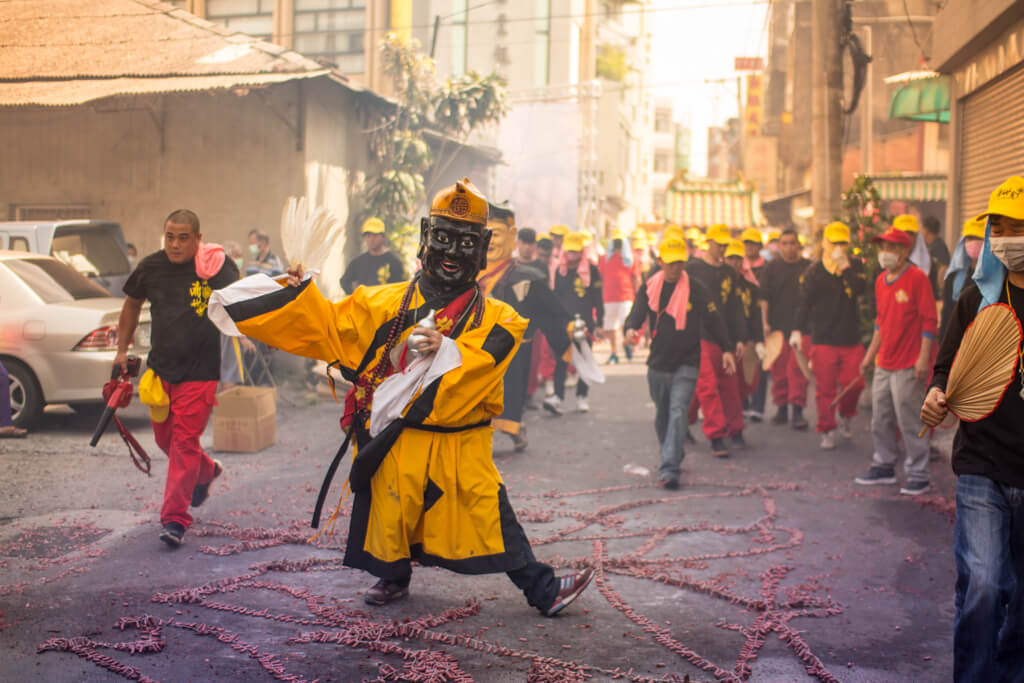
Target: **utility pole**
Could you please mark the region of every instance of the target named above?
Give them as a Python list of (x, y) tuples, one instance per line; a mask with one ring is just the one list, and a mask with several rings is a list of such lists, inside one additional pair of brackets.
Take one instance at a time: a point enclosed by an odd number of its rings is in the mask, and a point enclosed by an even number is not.
[(839, 50), (840, 4), (845, 0), (812, 0), (812, 152), (813, 168), (812, 201), (814, 212), (814, 223), (816, 227), (824, 226), (841, 212), (841, 175), (842, 163), (841, 116), (842, 75)]

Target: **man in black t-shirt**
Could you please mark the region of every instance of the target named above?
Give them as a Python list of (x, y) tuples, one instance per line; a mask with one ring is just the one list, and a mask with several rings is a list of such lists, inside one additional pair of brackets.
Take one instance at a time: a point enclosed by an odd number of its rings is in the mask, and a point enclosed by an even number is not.
[[(574, 320), (578, 317), (586, 327), (586, 331), (596, 339), (602, 339), (604, 311), (600, 270), (583, 257), (584, 237), (582, 233), (569, 233), (563, 240), (559, 264), (554, 273), (553, 291), (565, 310)], [(565, 391), (569, 362), (556, 357), (554, 376), (554, 396), (546, 397), (543, 404), (546, 410), (555, 414), (560, 414), (562, 403), (565, 399)], [(576, 386), (576, 407), (579, 412), (589, 412), (588, 394), (590, 388), (581, 377)], [(581, 343), (590, 345), (585, 338)]]
[[(779, 410), (771, 421), (775, 424), (783, 425), (790, 421), (789, 406), (792, 406), (792, 427), (801, 431), (808, 428), (808, 423), (802, 412), (807, 400), (808, 384), (792, 351), (790, 342), (797, 327), (797, 310), (803, 276), (811, 262), (800, 255), (801, 244), (795, 230), (787, 229), (780, 235), (778, 257), (770, 261), (765, 267), (760, 280), (762, 316), (765, 327), (764, 334), (766, 341), (774, 331), (782, 332), (784, 342), (781, 353), (771, 368), (772, 398)], [(798, 335), (792, 342), (797, 342), (806, 357), (810, 352), (811, 336)]]
[(373, 286), (406, 281), (404, 266), (398, 255), (389, 250), (384, 223), (379, 218), (371, 217), (363, 223), (362, 232), (367, 251), (361, 254), (351, 261), (341, 279), (340, 284), (347, 294), (352, 294), (358, 286)]
[[(956, 477), (956, 514), (953, 543), (956, 570), (955, 597), (956, 612), (953, 627), (954, 681), (1019, 681), (1024, 667), (1024, 651), (1021, 647), (1024, 618), (1024, 515), (1024, 461), (1021, 457), (1024, 440), (1024, 351), (1017, 347), (1012, 379), (990, 414), (976, 421), (961, 421), (953, 443), (952, 467)], [(966, 331), (973, 323), (984, 324), (976, 317), (987, 305), (998, 304), (1009, 305), (1018, 321), (1024, 317), (1024, 193), (1024, 179), (1013, 176), (991, 194), (987, 212), (975, 219), (988, 222), (986, 238), (972, 282), (961, 292), (935, 362), (931, 385), (922, 407), (921, 420), (933, 428), (945, 418), (949, 409), (945, 392), (953, 364)]]
[(155, 439), (169, 459), (161, 517), (163, 528), (160, 539), (172, 547), (180, 546), (185, 531), (192, 522), (188, 506), (198, 507), (207, 497), (211, 483), (224, 469), (201, 449), (199, 439), (207, 424), (214, 402), (220, 371), (220, 333), (207, 317), (208, 300), (212, 291), (238, 280), (238, 269), (219, 247), (201, 244), (200, 221), (193, 211), (177, 210), (169, 215), (164, 224), (164, 248), (144, 258), (130, 276), (123, 288), (126, 297), (119, 320), (118, 350), (113, 365), (124, 367), (143, 304), (148, 299), (151, 305), (151, 345), (147, 373), (140, 382), (140, 398), (150, 405)]

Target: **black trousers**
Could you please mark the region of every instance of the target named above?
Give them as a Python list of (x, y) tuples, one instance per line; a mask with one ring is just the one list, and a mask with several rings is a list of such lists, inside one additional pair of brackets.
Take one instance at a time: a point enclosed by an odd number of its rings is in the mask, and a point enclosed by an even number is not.
[[(558, 358), (554, 372), (554, 379), (555, 393), (561, 401), (565, 399), (565, 393), (566, 381), (568, 370), (568, 363)], [(582, 398), (588, 397), (588, 385), (581, 379), (579, 379), (576, 388), (576, 396)]]
[[(558, 592), (558, 581), (551, 566), (536, 560), (524, 530), (517, 522), (516, 527), (528, 561), (523, 567), (506, 572), (508, 576), (512, 581), (524, 594), (529, 605), (545, 613), (556, 600)], [(389, 581), (403, 587), (408, 587), (411, 580), (411, 572), (407, 576), (395, 578)]]

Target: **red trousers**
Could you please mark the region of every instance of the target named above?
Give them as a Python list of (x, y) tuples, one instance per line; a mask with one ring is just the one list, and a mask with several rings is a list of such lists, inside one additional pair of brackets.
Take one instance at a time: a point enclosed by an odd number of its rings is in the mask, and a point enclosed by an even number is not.
[(701, 339), (701, 356), (699, 374), (694, 398), (691, 402), (689, 419), (690, 423), (696, 422), (698, 408), (704, 412), (703, 429), (705, 435), (709, 440), (731, 436), (741, 433), (744, 427), (740, 394), (740, 380), (738, 375), (727, 375), (722, 365), (722, 349), (716, 344)]
[[(772, 386), (772, 399), (776, 406), (794, 405), (802, 407), (806, 406), (807, 401), (808, 381), (801, 371), (795, 356), (787, 339), (782, 352), (771, 368)], [(803, 335), (801, 349), (804, 356), (809, 358), (811, 346), (811, 340), (809, 335)]]
[(176, 522), (187, 528), (192, 524), (192, 518), (188, 511), (194, 487), (200, 483), (208, 483), (213, 480), (215, 467), (212, 459), (200, 447), (200, 437), (206, 427), (215, 401), (217, 381), (197, 381), (172, 384), (165, 381), (163, 385), (170, 399), (170, 408), (168, 418), (162, 423), (153, 422), (154, 435), (157, 444), (168, 456), (169, 462), (161, 515), (161, 524)]
[[(810, 358), (815, 381), (815, 392), (817, 411), (817, 432), (827, 432), (836, 429), (835, 408), (831, 404), (842, 390), (858, 378), (865, 351), (860, 344), (848, 346), (812, 345)], [(865, 384), (862, 377), (853, 388), (836, 403), (841, 417), (852, 417), (857, 415), (857, 404)]]
[(535, 392), (540, 381), (553, 380), (556, 361), (546, 338), (541, 331), (535, 333), (532, 353), (530, 375), (527, 387), (527, 395), (532, 396)]

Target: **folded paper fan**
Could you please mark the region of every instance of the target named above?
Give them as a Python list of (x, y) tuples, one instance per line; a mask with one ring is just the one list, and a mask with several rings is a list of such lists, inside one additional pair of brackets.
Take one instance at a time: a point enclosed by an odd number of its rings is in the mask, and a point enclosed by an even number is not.
[(1013, 379), (1018, 363), (1022, 337), (1021, 325), (1013, 310), (1007, 304), (995, 304), (982, 309), (968, 327), (952, 364), (947, 383), (946, 400), (950, 411), (963, 421), (974, 422), (989, 416), (999, 403)]
[(766, 371), (770, 370), (772, 366), (782, 353), (785, 343), (784, 334), (777, 330), (770, 333), (765, 340), (765, 347), (766, 353), (762, 363), (762, 369)]
[(744, 382), (747, 386), (751, 386), (755, 379), (757, 368), (758, 360), (754, 344), (745, 344), (742, 360), (742, 370)]

